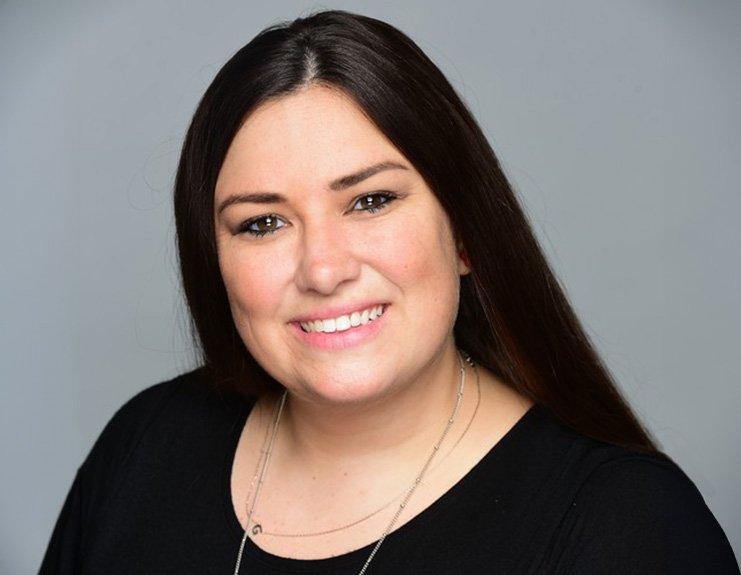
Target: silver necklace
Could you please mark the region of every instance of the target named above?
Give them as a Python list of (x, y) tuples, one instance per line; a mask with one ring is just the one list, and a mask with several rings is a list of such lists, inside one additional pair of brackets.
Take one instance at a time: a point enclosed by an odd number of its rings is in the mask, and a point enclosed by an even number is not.
[[(254, 536), (265, 535), (281, 538), (301, 538), (316, 537), (338, 532), (355, 526), (369, 519), (389, 507), (405, 493), (407, 489), (404, 489), (381, 507), (370, 513), (350, 523), (327, 530), (314, 532), (283, 533), (264, 530), (259, 520), (253, 516), (251, 523), (252, 527), (251, 531)], [(476, 417), (481, 401), (481, 391), (480, 378), (476, 366), (471, 364), (476, 375), (477, 395), (476, 403), (472, 414), (465, 428), (456, 441), (451, 447), (449, 452), (433, 466), (428, 470), (431, 472), (444, 463), (445, 459), (451, 454), (466, 435)], [(261, 455), (256, 464), (254, 473), (246, 499), (245, 511), (249, 513), (249, 501), (260, 471), (263, 459), (266, 454), (270, 428), (266, 429), (261, 451)]]
[[(474, 363), (467, 353), (458, 350), (461, 377), (459, 389), (457, 393), (455, 406), (438, 441), (433, 447), (432, 451), (410, 488), (408, 489), (404, 498), (393, 517), (374, 547), (358, 575), (364, 575), (369, 565), (405, 508), (434, 458), (453, 424), (457, 415), (463, 395), (465, 383), (465, 369), (461, 357), (461, 353), (465, 354), (466, 361), (473, 367)], [(278, 405), (270, 439), (263, 464), (246, 521), (246, 525), (249, 527), (258, 499), (259, 492), (264, 481), (280, 420), (284, 407), (287, 395), (287, 390), (285, 390)], [(240, 545), (234, 572), (234, 575), (238, 575), (244, 548), (249, 533), (246, 528)], [(256, 525), (253, 530), (260, 525)]]

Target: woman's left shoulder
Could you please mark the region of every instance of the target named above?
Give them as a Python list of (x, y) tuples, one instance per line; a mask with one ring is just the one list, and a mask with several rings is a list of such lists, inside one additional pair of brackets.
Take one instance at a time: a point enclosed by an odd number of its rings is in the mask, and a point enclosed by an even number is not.
[(571, 564), (568, 573), (693, 573), (738, 574), (739, 569), (728, 539), (694, 483), (677, 463), (665, 455), (646, 453), (615, 447), (605, 459), (588, 474), (574, 498), (562, 533), (567, 543), (562, 563)]
[(695, 484), (675, 461), (661, 453), (645, 453), (619, 447), (608, 449), (602, 461), (591, 470), (580, 488), (577, 500), (624, 502), (626, 499), (635, 503), (641, 502), (647, 507), (652, 507), (658, 510), (664, 508), (668, 511), (674, 509), (674, 503), (681, 502), (694, 505), (704, 505), (704, 501)]

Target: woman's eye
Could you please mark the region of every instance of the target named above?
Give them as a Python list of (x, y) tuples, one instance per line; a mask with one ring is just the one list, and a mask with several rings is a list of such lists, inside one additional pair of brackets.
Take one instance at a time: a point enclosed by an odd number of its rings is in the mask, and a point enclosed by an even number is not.
[[(280, 220), (274, 215), (266, 215), (248, 220), (241, 224), (238, 230), (238, 234), (245, 232), (255, 236), (259, 237), (274, 233), (283, 226), (276, 227), (276, 223)], [(260, 224), (266, 224), (261, 230)]]
[[(377, 193), (368, 194), (358, 199), (355, 205), (359, 203), (363, 206), (360, 211), (366, 211), (372, 213), (384, 208), (396, 198), (393, 194), (385, 192), (375, 192)], [(383, 198), (383, 202), (375, 201), (371, 200), (375, 197)]]
[[(247, 233), (256, 237), (260, 237), (272, 234), (283, 227), (285, 225), (277, 226), (280, 218), (274, 214), (270, 214), (253, 218), (242, 223), (236, 233)], [(360, 209), (354, 209), (351, 211), (365, 211), (370, 213), (374, 213), (384, 208), (396, 198), (394, 194), (386, 192), (378, 192), (365, 195), (357, 199), (353, 208), (361, 203)]]

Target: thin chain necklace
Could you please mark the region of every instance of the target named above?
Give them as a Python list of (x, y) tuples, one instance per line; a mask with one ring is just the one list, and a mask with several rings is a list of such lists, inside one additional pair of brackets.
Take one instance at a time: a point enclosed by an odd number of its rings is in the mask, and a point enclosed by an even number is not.
[[(284, 533), (265, 531), (258, 519), (252, 518), (252, 527), (251, 531), (254, 536), (263, 535), (281, 538), (302, 538), (315, 537), (335, 533), (355, 526), (371, 518), (387, 508), (407, 491), (404, 489), (381, 507), (370, 513), (350, 523), (331, 529), (316, 532)], [(481, 400), (481, 389), (479, 373), (475, 365), (471, 364), (476, 375), (477, 395), (476, 403), (472, 414), (465, 428), (456, 441), (451, 447), (449, 452), (433, 466), (428, 470), (431, 472), (444, 463), (445, 459), (451, 454), (467, 434), (477, 414)], [(266, 429), (260, 456), (255, 468), (246, 499), (246, 503), (248, 506), (251, 493), (259, 474), (263, 458), (267, 451), (267, 445), (269, 437), (269, 428)], [(249, 514), (249, 508), (246, 507), (245, 511)]]
[[(374, 547), (358, 575), (364, 575), (369, 565), (390, 532), (418, 486), (454, 422), (459, 409), (463, 394), (465, 383), (465, 370), (461, 356), (461, 352), (465, 355), (466, 361), (473, 366), (473, 362), (469, 355), (465, 352), (458, 350), (461, 377), (459, 389), (457, 393), (455, 406), (438, 441), (433, 447), (432, 451), (414, 482), (407, 491), (405, 496), (387, 527)], [(276, 414), (268, 447), (248, 515), (245, 523), (248, 527), (258, 500), (259, 491), (264, 481), (280, 420), (284, 407), (287, 395), (286, 389), (281, 397)], [(245, 529), (240, 546), (234, 571), (234, 575), (238, 575), (244, 548), (249, 531)]]

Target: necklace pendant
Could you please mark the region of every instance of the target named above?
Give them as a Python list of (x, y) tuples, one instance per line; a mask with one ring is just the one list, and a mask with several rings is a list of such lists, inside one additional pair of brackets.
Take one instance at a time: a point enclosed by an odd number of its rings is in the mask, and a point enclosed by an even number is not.
[(258, 523), (253, 526), (251, 531), (253, 535), (257, 535), (261, 533), (262, 533), (262, 528), (261, 524)]

